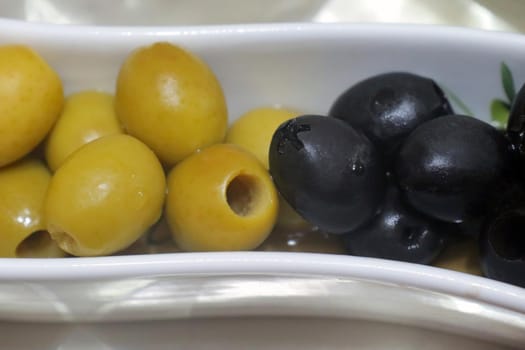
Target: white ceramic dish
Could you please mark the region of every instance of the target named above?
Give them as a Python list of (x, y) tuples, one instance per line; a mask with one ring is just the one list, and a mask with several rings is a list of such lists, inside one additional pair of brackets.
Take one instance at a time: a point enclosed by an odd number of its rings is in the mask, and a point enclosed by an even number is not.
[(265, 350), (269, 349), (290, 350), (302, 349), (309, 350), (416, 350), (420, 349), (431, 350), (453, 349), (470, 350), (499, 350), (524, 349), (518, 345), (514, 347), (497, 344), (497, 340), (485, 341), (433, 330), (428, 330), (397, 324), (359, 320), (310, 317), (239, 317), (237, 318), (218, 318), (125, 323), (83, 324), (0, 323), (0, 333), (2, 337), (2, 348), (8, 350), (133, 350), (198, 349)]
[[(109, 321), (165, 319), (216, 316), (314, 316), (377, 320), (441, 330), (516, 346), (525, 344), (525, 289), (486, 279), (436, 268), (382, 260), (333, 255), (293, 253), (245, 252), (241, 253), (189, 253), (52, 260), (26, 260), (0, 259), (0, 319), (26, 321)], [(112, 90), (119, 65), (131, 49), (160, 40), (175, 42), (195, 52), (207, 61), (216, 73), (224, 88), (232, 118), (253, 107), (271, 104), (282, 104), (313, 113), (325, 113), (336, 96), (351, 83), (377, 73), (394, 70), (404, 70), (432, 77), (460, 98), (477, 117), (490, 120), (490, 100), (505, 97), (500, 82), (499, 66), (503, 60), (511, 69), (516, 82), (525, 82), (525, 38), (519, 35), (484, 32), (454, 28), (381, 25), (323, 25), (301, 24), (194, 27), (100, 27), (52, 26), (2, 20), (0, 24), (0, 43), (22, 43), (34, 47), (59, 71), (68, 92), (89, 88)]]

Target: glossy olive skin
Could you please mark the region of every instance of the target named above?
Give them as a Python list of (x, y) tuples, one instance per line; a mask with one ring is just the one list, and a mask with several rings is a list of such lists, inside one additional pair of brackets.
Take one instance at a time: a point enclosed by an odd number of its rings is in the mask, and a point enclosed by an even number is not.
[(224, 141), (228, 120), (226, 102), (220, 83), (208, 65), (197, 56), (178, 46), (162, 42), (147, 46), (141, 47), (130, 53), (123, 63), (118, 75), (115, 99), (116, 113), (126, 131), (139, 139), (151, 148), (165, 165), (171, 166), (200, 149)]
[(114, 109), (114, 100), (113, 95), (103, 92), (89, 90), (76, 93), (68, 96), (65, 102), (63, 111), (48, 136), (45, 146), (45, 155), (47, 163), (51, 170), (54, 171), (63, 163), (66, 158), (83, 145), (104, 136), (123, 133), (122, 129), (116, 116)]
[(129, 135), (119, 134), (102, 137), (83, 146), (66, 159), (53, 175), (46, 196), (44, 207), (47, 230), (62, 249), (75, 256), (95, 256), (112, 254), (129, 246), (135, 241), (151, 226), (156, 223), (161, 215), (165, 197), (166, 183), (163, 168), (155, 155), (146, 145)]
[(480, 249), (480, 258), (481, 268), (484, 275), (490, 278), (523, 287), (525, 287), (525, 231), (522, 230), (525, 225), (525, 208), (520, 207), (508, 210), (488, 221), (479, 239)]
[(270, 145), (272, 137), (276, 129), (284, 122), (301, 114), (291, 109), (272, 107), (262, 107), (250, 110), (238, 118), (229, 128), (226, 135), (225, 142), (235, 144), (255, 155), (260, 162), (268, 169), (269, 168), (268, 155)]
[(366, 225), (346, 235), (344, 240), (347, 253), (353, 255), (389, 259), (422, 264), (430, 264), (444, 248), (452, 229), (453, 224), (444, 223), (427, 217), (414, 210), (403, 201), (400, 191), (394, 184), (389, 184), (381, 212)]
[(509, 114), (509, 118), (506, 130), (513, 144), (517, 150), (523, 153), (525, 151), (524, 146), (524, 142), (523, 138), (525, 131), (525, 83), (523, 85), (516, 95), (511, 107)]
[(27, 47), (19, 45), (0, 46), (0, 167), (9, 164), (23, 157), (33, 150), (45, 137), (57, 119), (63, 105), (63, 91), (61, 79), (54, 70), (38, 53)]
[(518, 164), (517, 168), (521, 171), (521, 178), (525, 180), (525, 83), (523, 85), (516, 95), (510, 110), (506, 133), (511, 143), (514, 155)]
[(422, 124), (409, 135), (400, 149), (396, 163), (396, 172), (400, 187), (409, 203), (418, 210), (427, 215), (446, 222), (457, 223), (477, 218), (486, 214), (493, 193), (498, 191), (502, 183), (506, 182), (511, 170), (512, 162), (507, 139), (491, 125), (469, 116), (451, 115), (438, 118)]
[(402, 72), (392, 72), (374, 76), (359, 82), (346, 90), (338, 97), (330, 108), (329, 115), (344, 120), (357, 129), (361, 130), (387, 154), (392, 154), (404, 137), (419, 125), (436, 117), (452, 113), (452, 107), (442, 91), (433, 80), (415, 74)]
[[(239, 117), (229, 128), (226, 135), (225, 142), (235, 144), (254, 155), (264, 166), (267, 170), (269, 167), (268, 154), (272, 137), (278, 127), (286, 121), (301, 114), (293, 109), (278, 107), (259, 107), (248, 111)], [(279, 215), (277, 225), (290, 228), (290, 229), (308, 226), (307, 222), (291, 208), (289, 204), (281, 197), (279, 199)]]
[[(25, 158), (8, 166), (0, 168), (0, 257), (61, 257), (66, 254), (50, 239), (48, 234), (44, 232), (46, 228), (43, 206), (51, 175), (42, 161), (32, 158)], [(43, 239), (36, 245), (28, 245), (24, 243), (30, 236), (41, 232)]]
[(165, 214), (175, 242), (184, 251), (233, 251), (254, 249), (266, 239), (276, 223), (279, 207), (277, 191), (268, 172), (253, 155), (233, 144), (217, 144), (195, 153), (178, 164), (170, 172), (168, 178), (168, 193), (166, 203)]
[(375, 215), (384, 196), (386, 177), (381, 155), (367, 137), (354, 129), (342, 120), (314, 115), (305, 115), (290, 120), (279, 127), (272, 139), (269, 156), (270, 171), (280, 193), (296, 211), (308, 221), (322, 230), (332, 233), (343, 233), (356, 229)]
[(490, 216), (486, 222), (479, 239), (480, 253), (480, 264), (484, 275), (490, 278), (519, 286), (525, 287), (525, 237), (523, 229), (525, 225), (525, 191), (524, 187), (525, 171), (525, 83), (516, 95), (510, 110), (506, 133), (511, 145), (516, 167), (521, 172), (518, 176), (519, 180), (515, 182), (509, 182), (500, 196), (500, 204), (497, 211)]

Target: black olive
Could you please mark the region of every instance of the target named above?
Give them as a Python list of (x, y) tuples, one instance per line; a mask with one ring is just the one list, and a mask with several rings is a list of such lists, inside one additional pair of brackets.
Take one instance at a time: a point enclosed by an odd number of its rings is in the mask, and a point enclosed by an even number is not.
[(367, 137), (340, 120), (323, 116), (308, 115), (295, 118), (282, 124), (274, 134), (270, 145), (269, 158), (270, 172), (280, 193), (295, 210), (309, 222), (330, 233), (342, 233), (350, 231), (362, 225), (376, 214), (384, 195), (386, 178), (381, 156)]
[(352, 255), (389, 259), (424, 264), (430, 264), (444, 248), (451, 233), (457, 229), (455, 224), (449, 224), (424, 216), (411, 208), (403, 202), (400, 192), (396, 186), (390, 185), (387, 191), (383, 207), (380, 213), (372, 221), (361, 228), (345, 235), (344, 241), (347, 252)]
[(408, 201), (413, 207), (425, 214), (440, 220), (456, 223), (476, 219), (486, 214), (491, 200), (504, 183), (508, 183), (512, 165), (512, 160), (508, 140), (491, 125), (468, 116), (450, 115), (431, 120), (419, 126), (408, 136), (400, 149), (396, 163), (396, 171), (398, 182)]
[(458, 234), (471, 237), (478, 238), (487, 221), (505, 211), (525, 202), (525, 183), (519, 180), (515, 172), (510, 172), (504, 181), (500, 181), (491, 191), (487, 191), (485, 199), (486, 207), (484, 216), (471, 217), (457, 224), (458, 230)]
[(415, 128), (424, 122), (440, 116), (454, 113), (451, 105), (438, 85), (431, 79), (410, 73), (400, 72), (392, 72), (371, 77), (354, 85), (341, 94), (336, 100), (329, 111), (329, 115), (344, 120), (354, 127), (363, 131), (372, 141), (380, 146), (385, 154), (392, 155), (401, 141)]
[(512, 145), (515, 156), (521, 163), (520, 170), (525, 174), (525, 83), (516, 95), (511, 107), (506, 131)]
[(509, 118), (507, 126), (507, 132), (512, 141), (513, 146), (514, 146), (523, 153), (525, 151), (524, 146), (525, 120), (525, 83), (516, 95), (511, 107), (509, 114)]
[(497, 280), (523, 287), (525, 287), (525, 229), (525, 208), (514, 208), (506, 211), (488, 222), (480, 237), (480, 258), (481, 268), (485, 276)]

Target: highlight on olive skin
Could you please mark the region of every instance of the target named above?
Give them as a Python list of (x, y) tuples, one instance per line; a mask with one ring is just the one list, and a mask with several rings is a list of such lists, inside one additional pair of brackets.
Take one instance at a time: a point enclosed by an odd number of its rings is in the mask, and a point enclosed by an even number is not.
[(88, 90), (75, 93), (67, 97), (65, 103), (64, 108), (52, 130), (50, 132), (45, 143), (45, 155), (46, 161), (51, 170), (55, 171), (65, 160), (69, 156), (83, 145), (102, 137), (110, 135), (123, 133), (122, 129), (116, 116), (114, 109), (114, 98), (112, 94), (93, 90)]
[(194, 54), (178, 46), (168, 43), (154, 43), (153, 45), (142, 47), (130, 53), (121, 66), (117, 79), (115, 105), (117, 115), (127, 133), (138, 138), (154, 151), (164, 165), (172, 166), (197, 150), (224, 140), (228, 121), (226, 102), (221, 86), (210, 67)]
[(392, 155), (404, 138), (420, 124), (444, 115), (453, 114), (453, 109), (441, 88), (430, 78), (406, 72), (389, 72), (370, 77), (353, 85), (343, 92), (335, 101), (331, 107), (328, 115), (344, 120), (352, 126), (363, 131), (386, 155)]
[(487, 215), (487, 208), (491, 205), (490, 201), (500, 190), (501, 184), (507, 182), (512, 166), (512, 161), (508, 140), (492, 126), (472, 117), (457, 115), (451, 115), (438, 118), (421, 125), (412, 132), (403, 143), (396, 161), (396, 174), (401, 188), (407, 201), (415, 208), (425, 214), (436, 219), (452, 223), (459, 223)]

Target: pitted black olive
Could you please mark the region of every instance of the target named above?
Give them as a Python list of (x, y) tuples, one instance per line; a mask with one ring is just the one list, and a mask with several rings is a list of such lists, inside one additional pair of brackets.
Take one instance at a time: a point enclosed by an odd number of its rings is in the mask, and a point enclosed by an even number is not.
[(511, 107), (506, 131), (507, 134), (511, 143), (515, 158), (519, 164), (517, 167), (522, 173), (522, 178), (525, 178), (525, 83), (516, 95)]
[(399, 189), (393, 184), (388, 187), (383, 206), (380, 213), (364, 226), (346, 235), (344, 239), (346, 251), (352, 255), (389, 259), (425, 264), (431, 263), (443, 249), (448, 241), (449, 236), (457, 231), (456, 225), (442, 222), (428, 217), (416, 211), (402, 201)]
[(508, 140), (492, 126), (477, 119), (468, 116), (450, 115), (431, 120), (417, 127), (407, 138), (400, 149), (396, 163), (396, 173), (399, 184), (408, 202), (416, 209), (427, 215), (446, 222), (457, 223), (478, 218), (486, 214), (494, 194), (509, 180), (512, 164)]
[(436, 117), (453, 113), (452, 108), (440, 87), (431, 79), (410, 73), (400, 72), (392, 72), (371, 77), (352, 86), (338, 97), (329, 111), (329, 115), (344, 120), (354, 127), (361, 130), (375, 143), (380, 146), (385, 154), (389, 155), (393, 154), (400, 142), (417, 126)]
[(328, 232), (335, 233), (344, 233), (355, 229), (371, 219), (377, 212), (385, 192), (386, 177), (381, 156), (365, 135), (357, 131), (343, 121), (323, 116), (308, 115), (295, 118), (281, 125), (273, 136), (269, 153), (270, 171), (277, 188), (290, 205), (309, 222)]
[(523, 229), (525, 226), (525, 208), (521, 207), (505, 211), (498, 216), (488, 222), (480, 237), (480, 256), (481, 268), (485, 276), (494, 279), (523, 287), (525, 287), (525, 232)]

